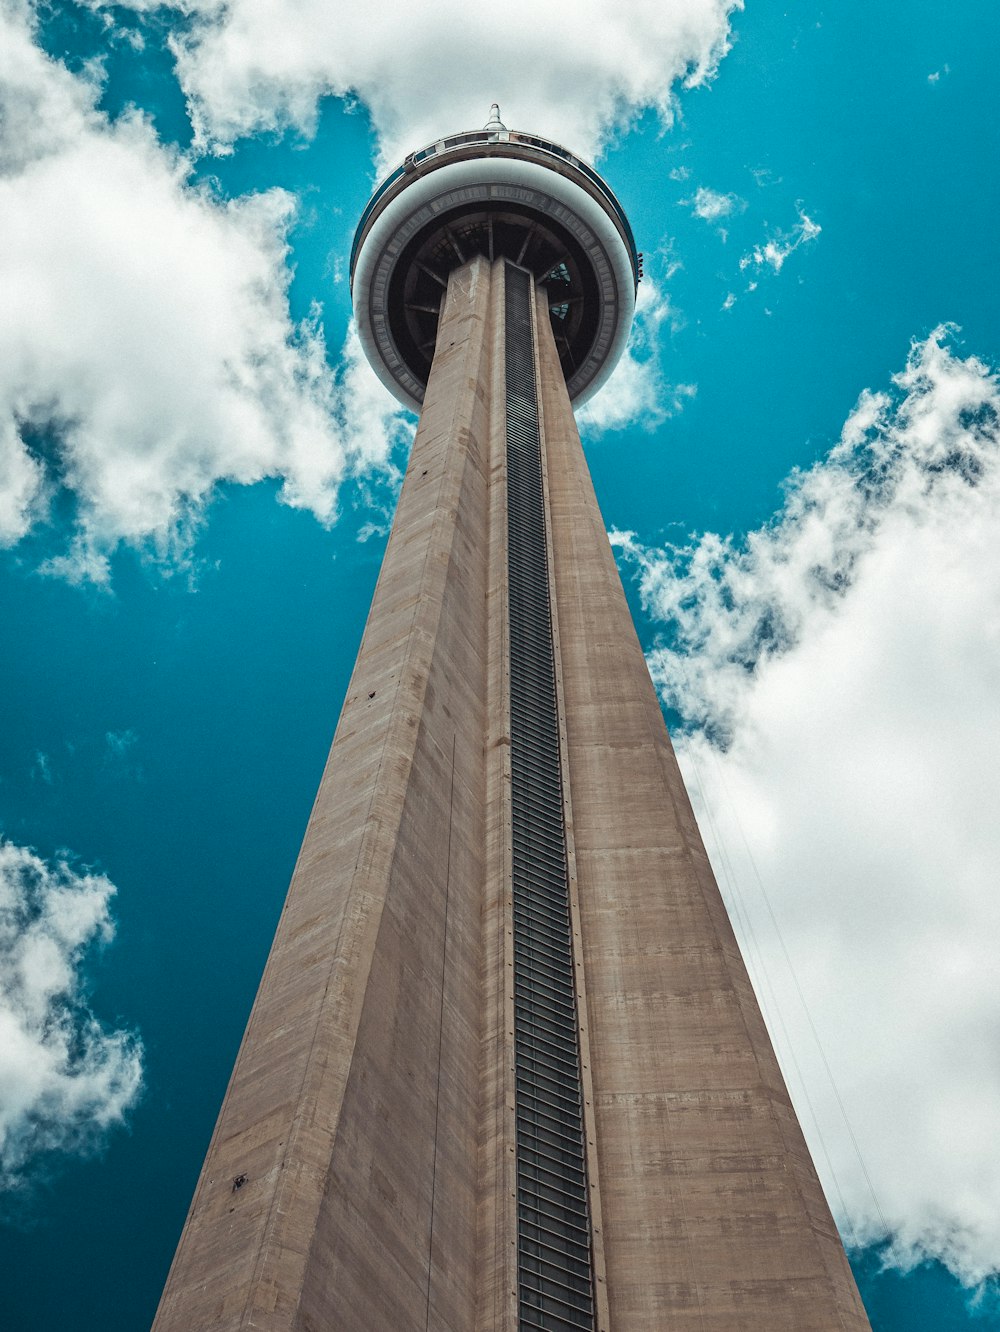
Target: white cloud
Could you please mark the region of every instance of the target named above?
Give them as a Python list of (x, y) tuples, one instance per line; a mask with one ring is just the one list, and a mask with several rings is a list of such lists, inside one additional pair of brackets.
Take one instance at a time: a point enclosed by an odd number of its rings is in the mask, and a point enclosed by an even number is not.
[(401, 427), (396, 407), (361, 363), (356, 343), (350, 339), (338, 381), (329, 368), (317, 318), (295, 324), (288, 309), (287, 231), (295, 216), (295, 200), (279, 189), (225, 203), (191, 182), (188, 161), (159, 144), (150, 125), (136, 114), (111, 124), (94, 108), (95, 88), (39, 51), (24, 13), (9, 7), (0, 19), (0, 208), (5, 230), (0, 266), (0, 544), (12, 544), (45, 517), (53, 491), (62, 486), (75, 496), (79, 527), (71, 550), (48, 564), (50, 571), (77, 578), (107, 579), (107, 554), (121, 540), (167, 555), (185, 551), (193, 527), (218, 482), (280, 477), (284, 502), (311, 509), (325, 523), (335, 518), (338, 486), (347, 470), (383, 463)]
[[(369, 370), (351, 333), (336, 373), (330, 369), (318, 316), (296, 323), (288, 312), (288, 232), (296, 217), (296, 200), (277, 189), (227, 202), (193, 183), (188, 158), (159, 144), (151, 125), (136, 112), (111, 123), (96, 108), (100, 68), (76, 77), (38, 49), (26, 5), (14, 1), (0, 17), (0, 205), (6, 224), (0, 279), (0, 545), (12, 545), (48, 518), (56, 492), (71, 494), (77, 520), (68, 547), (47, 560), (42, 570), (77, 581), (107, 582), (112, 551), (123, 541), (165, 560), (185, 559), (195, 529), (219, 483), (279, 478), (284, 502), (312, 510), (325, 523), (335, 519), (339, 484), (348, 473), (386, 464), (392, 448), (411, 429)], [(308, 128), (319, 96), (332, 91), (365, 99), (389, 157), (453, 124), (480, 124), (488, 101), (510, 87), (512, 117), (589, 153), (641, 108), (652, 106), (669, 119), (677, 80), (694, 85), (710, 78), (728, 43), (728, 19), (739, 0), (687, 0), (679, 5), (587, 14), (557, 6), (506, 13), (504, 25), (453, 0), (430, 11), (404, 6), (380, 20), (380, 39), (373, 42), (368, 12), (335, 11), (312, 0), (292, 25), (278, 2), (220, 4), (183, 2), (191, 24), (177, 40), (178, 67), (204, 144), (224, 144), (243, 132), (291, 123)], [(663, 389), (665, 409), (654, 394), (653, 357), (642, 355), (642, 321), (631, 352), (593, 419), (609, 426), (634, 412), (678, 410), (690, 388)], [(520, 33), (530, 20), (534, 39), (526, 49)]]
[[(673, 84), (697, 85), (709, 79), (728, 46), (728, 18), (743, 0), (678, 0), (666, 5), (634, 0), (611, 7), (599, 0), (510, 1), (501, 12), (455, 0), (419, 6), (397, 0), (378, 9), (301, 0), (292, 17), (283, 0), (175, 0), (174, 7), (193, 17), (188, 34), (174, 39), (179, 71), (201, 144), (224, 147), (248, 132), (294, 125), (308, 131), (314, 123), (318, 99), (327, 94), (358, 97), (370, 110), (385, 160), (394, 160), (443, 133), (482, 126), (491, 101), (498, 100), (510, 126), (541, 132), (589, 156), (642, 108), (653, 107), (666, 122), (673, 115)], [(156, 0), (132, 0), (132, 9), (157, 9)]]
[(145, 775), (138, 751), (139, 737), (134, 728), (120, 731), (107, 731), (104, 738), (104, 749), (102, 764), (104, 772), (115, 779), (127, 781), (132, 784), (145, 780)]
[[(680, 737), (679, 750), (713, 856), (831, 1201), (850, 1237), (877, 1238), (883, 1214), (894, 1234), (893, 1258), (902, 1265), (937, 1256), (970, 1285), (1000, 1269), (1000, 1167), (994, 1145), (1000, 1109), (1000, 1010), (995, 977), (1000, 922), (997, 734), (1000, 728), (1000, 400), (996, 378), (976, 358), (960, 359), (941, 328), (913, 350), (890, 392), (864, 392), (828, 459), (791, 479), (785, 506), (772, 523), (739, 542), (709, 534), (683, 549), (648, 550), (626, 533), (615, 540), (640, 577), (643, 601), (672, 635), (649, 658), (664, 700), (699, 727)], [(842, 1099), (877, 1197), (875, 1203), (839, 1108)], [(811, 1034), (816, 1027), (836, 1089)]]
[(758, 245), (749, 253), (741, 258), (740, 265), (741, 271), (751, 266), (757, 270), (769, 267), (776, 273), (780, 273), (785, 262), (793, 252), (820, 235), (822, 228), (800, 208), (798, 221), (790, 230), (773, 232), (762, 245)]
[(709, 222), (716, 222), (746, 207), (746, 202), (734, 193), (723, 194), (706, 187), (699, 187), (692, 198), (680, 201), (690, 207), (694, 216)]
[(599, 392), (579, 409), (576, 415), (581, 430), (597, 433), (637, 424), (648, 430), (654, 429), (667, 418), (681, 411), (685, 402), (695, 395), (696, 386), (688, 384), (671, 385), (664, 382), (660, 369), (659, 344), (663, 324), (675, 329), (680, 326), (680, 317), (652, 278), (644, 278), (638, 289), (635, 316), (626, 350), (610, 379)]
[(108, 756), (118, 759), (124, 759), (129, 755), (138, 742), (138, 735), (132, 728), (120, 732), (110, 731), (106, 732), (105, 739)]
[(91, 1014), (84, 997), (80, 966), (89, 947), (111, 940), (114, 930), (108, 906), (116, 889), (104, 876), (74, 873), (65, 863), (52, 867), (28, 850), (0, 840), (0, 1188), (9, 1189), (22, 1185), (32, 1162), (43, 1152), (81, 1152), (96, 1147), (111, 1127), (120, 1123), (139, 1095), (142, 1079), (142, 1047), (136, 1035), (107, 1029)]

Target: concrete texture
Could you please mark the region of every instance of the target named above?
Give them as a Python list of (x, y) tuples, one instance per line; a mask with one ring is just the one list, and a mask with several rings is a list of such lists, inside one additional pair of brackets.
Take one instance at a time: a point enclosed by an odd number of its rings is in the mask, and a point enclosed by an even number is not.
[[(510, 851), (510, 753), (502, 267), (477, 258), (452, 274), (424, 408), (358, 661), (264, 976), (157, 1316), (154, 1332), (418, 1332), (517, 1332), (517, 1282)], [(869, 1326), (790, 1103), (685, 794), (591, 486), (542, 300), (535, 326), (572, 913), (577, 968), (598, 1328), (603, 1332), (860, 1332)]]
[(357, 664), (269, 960), (154, 1326), (160, 1332), (243, 1329), (436, 1329), (465, 1332), (474, 1325), (476, 1201), (481, 990), (480, 929), (483, 890), (487, 475), (491, 361), (486, 335), (490, 290), (488, 265), (482, 260), (452, 277), (427, 398)]
[(586, 466), (544, 309), (538, 315), (543, 426), (580, 921), (610, 1320), (614, 1332), (691, 1328), (703, 1332), (834, 1332), (869, 1328), (851, 1273), (796, 1120), (695, 822), (628, 608)]

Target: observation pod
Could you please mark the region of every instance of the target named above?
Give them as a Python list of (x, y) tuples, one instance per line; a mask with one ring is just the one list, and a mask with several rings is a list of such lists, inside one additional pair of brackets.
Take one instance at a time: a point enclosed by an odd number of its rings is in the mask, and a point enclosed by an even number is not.
[(494, 106), (486, 128), (443, 138), (411, 154), (378, 187), (361, 216), (351, 254), (351, 291), (361, 344), (378, 377), (405, 406), (418, 413), (423, 402), (449, 272), (479, 254), (491, 260), (504, 257), (532, 272), (537, 286), (547, 294), (552, 327), (571, 402), (581, 405), (605, 383), (625, 348), (633, 315), (640, 263), (629, 222), (611, 190), (592, 168), (562, 147), (539, 136), (505, 129)]

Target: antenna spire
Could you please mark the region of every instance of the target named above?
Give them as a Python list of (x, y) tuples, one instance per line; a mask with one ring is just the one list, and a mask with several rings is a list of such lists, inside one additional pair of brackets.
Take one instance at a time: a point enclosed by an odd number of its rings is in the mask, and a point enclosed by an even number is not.
[(489, 119), (484, 129), (488, 131), (506, 131), (507, 127), (500, 119), (500, 111), (498, 103), (491, 103)]

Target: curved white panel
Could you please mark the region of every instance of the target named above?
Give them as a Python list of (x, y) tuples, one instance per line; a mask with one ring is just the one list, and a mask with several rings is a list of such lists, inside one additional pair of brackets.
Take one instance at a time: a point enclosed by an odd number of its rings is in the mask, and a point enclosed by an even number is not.
[(603, 201), (574, 180), (536, 162), (506, 156), (486, 156), (447, 163), (415, 178), (377, 210), (357, 253), (352, 283), (355, 315), (363, 349), (380, 380), (406, 406), (419, 413), (424, 387), (402, 360), (390, 332), (387, 307), (390, 279), (400, 254), (413, 235), (439, 215), (465, 204), (474, 212), (486, 205), (517, 204), (559, 224), (574, 236), (593, 266), (601, 302), (595, 339), (584, 363), (575, 370), (568, 382), (571, 400), (582, 404), (606, 381), (625, 348), (634, 310), (634, 278), (630, 251)]

